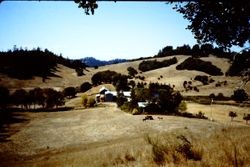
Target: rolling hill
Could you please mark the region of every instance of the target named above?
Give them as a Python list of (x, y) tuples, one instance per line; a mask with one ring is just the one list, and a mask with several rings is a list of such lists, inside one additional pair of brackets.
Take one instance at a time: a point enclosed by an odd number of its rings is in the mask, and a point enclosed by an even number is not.
[[(190, 56), (182, 55), (178, 55), (174, 56), (170, 56), (161, 58), (152, 58), (148, 60), (153, 60), (162, 61), (174, 57), (176, 57), (179, 62), (168, 67), (165, 67), (145, 72), (139, 72), (138, 67), (143, 60), (134, 61), (102, 66), (96, 69), (91, 67), (87, 67), (85, 71), (83, 76), (77, 76), (75, 70), (60, 64), (58, 65), (54, 74), (57, 75), (49, 77), (44, 83), (40, 77), (33, 77), (33, 79), (24, 80), (16, 79), (11, 78), (4, 74), (0, 74), (0, 84), (7, 87), (12, 90), (22, 88), (31, 89), (38, 86), (43, 88), (48, 87), (52, 87), (58, 90), (61, 90), (68, 86), (72, 86), (76, 87), (81, 85), (84, 82), (91, 82), (91, 77), (96, 73), (100, 71), (110, 70), (115, 71), (122, 74), (128, 75), (127, 67), (132, 67), (136, 69), (139, 73), (138, 75), (146, 77), (143, 82), (151, 83), (150, 82), (168, 83), (167, 84), (175, 85), (175, 89), (179, 90), (185, 95), (208, 95), (212, 93), (216, 94), (221, 93), (226, 96), (231, 96), (233, 92), (236, 88), (241, 86), (241, 78), (237, 76), (232, 77), (223, 75), (221, 76), (211, 76), (215, 81), (214, 83), (207, 85), (202, 85), (202, 83), (198, 81), (193, 80), (196, 75), (208, 75), (206, 73), (194, 70), (176, 70), (176, 66), (183, 62)], [(205, 61), (210, 61), (214, 65), (220, 68), (224, 74), (228, 70), (231, 64), (228, 59), (220, 58), (211, 55), (207, 57), (200, 58)], [(197, 86), (200, 91), (198, 92), (193, 91), (185, 92), (183, 88), (183, 81), (192, 81), (193, 86)], [(225, 86), (215, 87), (216, 82), (221, 82), (226, 80), (228, 84)], [(250, 94), (250, 83), (248, 82), (245, 86), (246, 91)], [(142, 80), (138, 79), (133, 79), (137, 82), (142, 82)]]

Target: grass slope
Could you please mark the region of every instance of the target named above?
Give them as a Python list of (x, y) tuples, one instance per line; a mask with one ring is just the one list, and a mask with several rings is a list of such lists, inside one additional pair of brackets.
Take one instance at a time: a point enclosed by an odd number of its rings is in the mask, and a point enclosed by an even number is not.
[[(55, 74), (60, 77), (51, 77), (44, 82), (42, 82), (42, 79), (38, 77), (34, 77), (34, 79), (26, 80), (11, 79), (5, 75), (0, 74), (0, 84), (8, 87), (11, 89), (25, 88), (30, 89), (38, 86), (41, 87), (52, 87), (61, 90), (66, 87), (71, 86), (80, 86), (84, 82), (91, 82), (91, 77), (97, 72), (101, 71), (110, 70), (127, 75), (128, 75), (127, 67), (132, 67), (139, 71), (138, 69), (139, 63), (144, 60), (140, 60), (138, 61), (128, 62), (117, 64), (102, 66), (97, 69), (91, 68), (87, 68), (87, 71), (84, 71), (85, 75), (77, 78), (75, 71), (69, 68), (62, 65), (59, 65)], [(165, 83), (169, 84), (174, 85), (177, 90), (183, 91), (183, 82), (188, 81), (192, 79), (197, 75), (207, 75), (206, 73), (198, 71), (176, 70), (176, 66), (182, 62), (190, 56), (177, 55), (178, 63), (167, 67), (145, 72), (142, 72), (137, 75), (145, 76), (145, 83), (154, 82)], [(219, 94), (217, 93), (222, 93), (226, 96), (231, 96), (234, 90), (241, 85), (241, 77), (213, 76), (215, 82), (209, 85), (203, 86), (199, 81), (194, 81), (193, 84), (199, 88), (201, 92), (181, 92), (185, 95), (208, 95), (212, 93)], [(208, 57), (200, 58), (203, 60), (213, 62), (211, 63), (220, 68), (221, 68), (224, 73), (229, 69), (230, 63), (227, 59), (215, 57), (211, 55)], [(216, 82), (228, 80), (228, 85), (220, 87), (215, 87)], [(151, 60), (157, 59), (157, 61), (162, 61), (173, 57), (175, 56), (169, 56), (171, 57), (157, 58), (148, 59)], [(245, 87), (246, 91), (250, 94), (250, 83), (247, 83)], [(134, 81), (138, 82), (142, 80), (136, 79)], [(164, 76), (160, 80), (158, 79), (160, 76)]]

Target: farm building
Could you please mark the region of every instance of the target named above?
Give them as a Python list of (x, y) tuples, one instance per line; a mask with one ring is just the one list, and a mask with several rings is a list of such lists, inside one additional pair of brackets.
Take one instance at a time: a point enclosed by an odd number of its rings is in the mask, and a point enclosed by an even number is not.
[[(99, 90), (99, 94), (96, 95), (96, 101), (99, 102), (115, 102), (117, 98), (117, 92), (115, 91), (111, 91), (108, 89), (104, 87), (103, 87)], [(129, 102), (131, 99), (131, 92), (129, 91), (125, 91), (123, 92), (122, 92), (124, 96), (125, 97), (126, 97)]]

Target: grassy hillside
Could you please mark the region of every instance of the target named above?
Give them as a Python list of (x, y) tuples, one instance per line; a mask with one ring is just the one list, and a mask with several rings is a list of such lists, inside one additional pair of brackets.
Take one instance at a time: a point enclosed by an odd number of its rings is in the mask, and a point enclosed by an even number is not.
[[(84, 82), (91, 82), (91, 77), (96, 73), (100, 71), (110, 70), (115, 71), (122, 74), (128, 75), (127, 67), (132, 67), (138, 71), (140, 76), (145, 76), (144, 82), (154, 82), (165, 83), (175, 85), (175, 89), (182, 91), (182, 94), (187, 95), (208, 95), (212, 93), (219, 94), (217, 93), (222, 93), (226, 96), (230, 96), (236, 88), (241, 85), (241, 78), (236, 76), (232, 77), (224, 76), (215, 76), (211, 77), (216, 81), (214, 83), (204, 86), (201, 82), (197, 81), (192, 81), (193, 85), (198, 87), (200, 91), (198, 92), (193, 91), (187, 92), (184, 91), (183, 84), (184, 81), (190, 81), (194, 79), (196, 75), (207, 75), (206, 73), (198, 71), (192, 70), (191, 71), (185, 70), (176, 70), (176, 66), (186, 60), (189, 56), (178, 55), (176, 56), (171, 56), (160, 58), (153, 58), (147, 60), (154, 60), (161, 61), (175, 57), (178, 59), (178, 63), (170, 66), (157, 69), (145, 72), (141, 72), (137, 69), (139, 65), (143, 60), (103, 66), (97, 69), (93, 68), (86, 68), (85, 75), (78, 77), (73, 69), (60, 65), (59, 64), (55, 72), (57, 76), (53, 76), (47, 79), (44, 83), (40, 77), (34, 77), (33, 79), (23, 80), (16, 79), (10, 78), (6, 75), (0, 74), (0, 84), (9, 87), (10, 89), (27, 88), (27, 89), (37, 87), (52, 87), (58, 89), (62, 89), (69, 86), (73, 86), (75, 87), (79, 86)], [(211, 55), (208, 57), (201, 58), (202, 60), (209, 61), (214, 65), (220, 68), (224, 74), (230, 66), (228, 59), (215, 57)], [(215, 87), (215, 83), (226, 80), (228, 84), (225, 86)], [(246, 91), (250, 94), (250, 83), (247, 83), (245, 86)], [(142, 81), (138, 79), (134, 79), (137, 83)], [(163, 77), (159, 79), (160, 75)]]

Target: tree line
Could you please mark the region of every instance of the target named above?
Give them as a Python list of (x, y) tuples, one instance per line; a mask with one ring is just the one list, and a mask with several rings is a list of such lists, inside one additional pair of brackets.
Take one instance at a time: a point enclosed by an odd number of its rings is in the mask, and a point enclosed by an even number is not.
[(79, 60), (74, 60), (66, 59), (61, 55), (59, 56), (48, 50), (49, 49), (41, 50), (39, 47), (35, 49), (31, 50), (29, 50), (21, 48), (16, 48), (16, 46), (14, 46), (13, 50), (9, 50), (6, 52), (0, 52), (0, 73), (2, 73), (6, 74), (11, 77), (21, 79), (30, 79), (35, 76), (41, 77), (45, 79), (52, 76), (56, 76), (54, 73), (56, 72), (57, 64), (61, 64), (70, 68), (76, 69), (76, 72), (81, 73), (86, 67), (86, 65)]
[(164, 67), (168, 67), (169, 66), (177, 63), (178, 62), (176, 57), (173, 57), (173, 58), (161, 61), (154, 60), (142, 61), (139, 65), (138, 69), (143, 72), (144, 72), (160, 68)]
[(64, 97), (63, 93), (55, 90), (51, 88), (47, 88), (43, 89), (39, 88), (35, 88), (29, 91), (27, 91), (23, 89), (18, 89), (16, 90), (11, 94), (8, 89), (4, 87), (0, 87), (0, 91), (1, 101), (0, 106), (2, 109), (6, 108), (10, 106), (16, 106), (21, 108), (22, 109), (26, 109), (47, 108), (52, 108), (64, 105)]
[(235, 53), (234, 52), (226, 51), (221, 47), (215, 47), (211, 44), (205, 43), (207, 44), (200, 44), (202, 45), (196, 44), (192, 46), (192, 47), (186, 44), (182, 45), (184, 46), (179, 46), (174, 49), (173, 46), (167, 46), (159, 50), (158, 54), (153, 57), (163, 57), (175, 55), (191, 55), (194, 57), (206, 57), (210, 54), (212, 54), (218, 57), (229, 58), (230, 60), (231, 55)]

